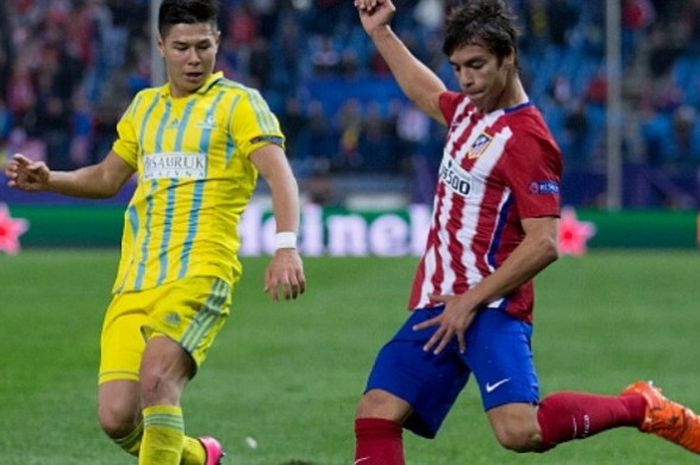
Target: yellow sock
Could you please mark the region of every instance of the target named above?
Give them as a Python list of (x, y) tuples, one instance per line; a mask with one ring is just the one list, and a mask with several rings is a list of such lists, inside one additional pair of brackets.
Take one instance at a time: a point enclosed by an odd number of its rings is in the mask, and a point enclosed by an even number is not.
[(143, 418), (144, 428), (139, 457), (139, 465), (179, 465), (184, 443), (184, 425), (181, 408), (176, 406), (161, 405), (148, 407), (143, 410)]
[(138, 457), (143, 433), (143, 419), (137, 426), (130, 434), (123, 438), (114, 440), (115, 443), (128, 453)]
[[(206, 451), (198, 439), (185, 436), (180, 465), (204, 465), (206, 458)], [(131, 434), (125, 437), (113, 441), (128, 453), (134, 456), (139, 456), (140, 447), (143, 434), (143, 421), (141, 421)]]
[(198, 439), (185, 436), (184, 440), (184, 444), (182, 452), (181, 465), (204, 465), (206, 458), (206, 451)]

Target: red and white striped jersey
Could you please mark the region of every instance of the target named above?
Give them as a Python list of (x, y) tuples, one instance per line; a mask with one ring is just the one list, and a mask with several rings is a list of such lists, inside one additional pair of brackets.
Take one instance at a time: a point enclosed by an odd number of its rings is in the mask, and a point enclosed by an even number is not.
[[(559, 189), (562, 169), (561, 153), (539, 111), (529, 102), (511, 108), (485, 113), (477, 109), (464, 94), (445, 92), (440, 96), (440, 107), (449, 126), (434, 202), (433, 219), (426, 246), (414, 279), (409, 305), (413, 309), (437, 305), (428, 298), (430, 293), (448, 295), (460, 294), (475, 286), (499, 267), (524, 238), (521, 219), (559, 215), (560, 205)], [(531, 280), (512, 293), (489, 304), (489, 308), (500, 308), (525, 321), (531, 322), (534, 296)]]

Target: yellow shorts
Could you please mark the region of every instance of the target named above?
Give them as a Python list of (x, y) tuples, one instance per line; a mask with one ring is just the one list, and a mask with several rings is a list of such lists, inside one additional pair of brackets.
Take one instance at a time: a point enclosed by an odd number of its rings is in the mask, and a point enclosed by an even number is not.
[(131, 380), (138, 381), (141, 362), (146, 342), (152, 334), (162, 334), (177, 342), (193, 359), (197, 368), (204, 362), (208, 351), (230, 312), (232, 294), (230, 285), (221, 279), (213, 277), (193, 277), (176, 281), (148, 290), (114, 295), (106, 313), (101, 334), (101, 353), (98, 383), (115, 380)]

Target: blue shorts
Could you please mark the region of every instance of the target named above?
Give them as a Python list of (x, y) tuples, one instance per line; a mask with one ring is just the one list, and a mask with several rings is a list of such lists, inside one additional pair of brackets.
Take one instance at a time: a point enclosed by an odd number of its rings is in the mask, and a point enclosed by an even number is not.
[(535, 371), (531, 347), (532, 326), (500, 310), (488, 309), (480, 311), (466, 332), (466, 353), (460, 354), (457, 339), (453, 339), (439, 355), (423, 351), (423, 347), (438, 327), (433, 327), (418, 331), (412, 329), (413, 325), (437, 316), (444, 310), (444, 306), (415, 310), (393, 338), (380, 351), (370, 373), (365, 392), (374, 389), (385, 390), (408, 402), (414, 411), (403, 426), (424, 438), (434, 438), (444, 419), (473, 372), (480, 389), (484, 411), (509, 403), (537, 404), (539, 400), (538, 378)]

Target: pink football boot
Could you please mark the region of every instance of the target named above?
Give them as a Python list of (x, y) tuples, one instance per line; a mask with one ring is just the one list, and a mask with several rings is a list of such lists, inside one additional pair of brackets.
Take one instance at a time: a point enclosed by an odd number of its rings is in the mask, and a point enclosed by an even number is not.
[(225, 454), (221, 445), (219, 441), (212, 437), (199, 437), (198, 439), (205, 449), (206, 453), (206, 458), (205, 465), (222, 465)]

